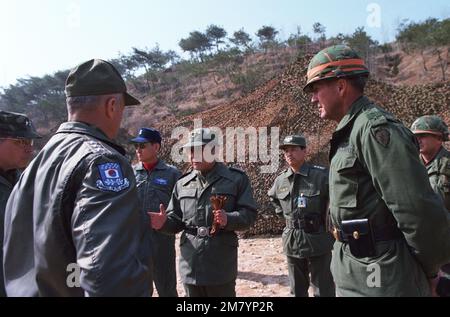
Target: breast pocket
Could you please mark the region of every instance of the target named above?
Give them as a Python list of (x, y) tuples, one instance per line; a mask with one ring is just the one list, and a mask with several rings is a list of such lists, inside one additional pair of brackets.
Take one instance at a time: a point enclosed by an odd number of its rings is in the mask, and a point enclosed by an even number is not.
[(158, 200), (158, 204), (161, 203), (167, 206), (170, 200), (170, 197), (172, 192), (171, 188), (169, 184), (162, 184), (157, 182), (157, 181), (153, 180), (151, 186), (152, 194), (154, 195), (153, 199)]
[(278, 188), (276, 192), (276, 196), (282, 208), (283, 212), (285, 215), (289, 215), (292, 213), (292, 209), (291, 198), (290, 192), (288, 188), (282, 189)]
[(333, 207), (352, 208), (356, 208), (357, 206), (358, 181), (357, 160), (356, 153), (340, 153), (338, 152), (333, 159), (331, 163), (330, 182), (330, 201)]
[(321, 193), (319, 189), (315, 191), (307, 190), (309, 191), (304, 191), (299, 194), (303, 194), (306, 200), (306, 210), (309, 212), (313, 212), (320, 213), (321, 209), (321, 205), (320, 196)]
[(196, 203), (197, 189), (185, 189), (181, 190), (178, 196), (179, 201), (181, 210), (183, 214), (183, 221), (186, 221), (191, 219), (195, 216), (196, 208), (197, 208)]

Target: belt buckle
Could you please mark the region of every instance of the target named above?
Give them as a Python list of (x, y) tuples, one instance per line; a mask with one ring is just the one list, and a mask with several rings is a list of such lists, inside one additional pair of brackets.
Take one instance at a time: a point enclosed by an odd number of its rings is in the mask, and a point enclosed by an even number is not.
[(202, 238), (207, 237), (211, 236), (210, 235), (209, 230), (207, 227), (200, 227), (198, 228), (197, 229), (197, 236)]

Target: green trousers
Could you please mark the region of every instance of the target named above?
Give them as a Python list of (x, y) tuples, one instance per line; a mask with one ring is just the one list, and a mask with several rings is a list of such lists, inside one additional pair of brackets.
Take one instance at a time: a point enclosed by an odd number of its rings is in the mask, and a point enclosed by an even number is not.
[(185, 291), (187, 297), (236, 297), (236, 292), (235, 290), (236, 282), (234, 279), (232, 282), (225, 284), (219, 285), (203, 286), (184, 284)]
[(309, 295), (308, 291), (310, 284), (313, 288), (315, 297), (335, 297), (335, 287), (330, 269), (331, 257), (331, 252), (324, 255), (316, 257), (301, 258), (287, 257), (288, 268), (291, 290), (291, 294), (296, 297), (308, 297)]

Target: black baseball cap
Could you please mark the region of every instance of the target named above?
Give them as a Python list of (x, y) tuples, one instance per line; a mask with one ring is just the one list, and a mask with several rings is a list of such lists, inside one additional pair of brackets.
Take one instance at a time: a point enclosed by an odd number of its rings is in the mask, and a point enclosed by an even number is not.
[(120, 74), (112, 64), (106, 61), (99, 59), (92, 59), (72, 69), (66, 81), (65, 91), (67, 97), (88, 96), (106, 95), (110, 94), (123, 93), (125, 98), (125, 106), (139, 105), (140, 101), (127, 93), (127, 88), (125, 82)]

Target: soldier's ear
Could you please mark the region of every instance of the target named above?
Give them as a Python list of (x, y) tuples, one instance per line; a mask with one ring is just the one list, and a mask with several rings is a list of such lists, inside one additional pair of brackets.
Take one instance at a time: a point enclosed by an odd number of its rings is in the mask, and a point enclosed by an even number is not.
[(120, 110), (120, 100), (117, 98), (113, 96), (109, 96), (104, 99), (104, 105), (105, 113), (106, 117), (110, 119), (114, 117), (116, 114), (116, 112)]
[(347, 80), (343, 79), (338, 79), (336, 85), (337, 90), (340, 96), (343, 97), (347, 90), (348, 90), (348, 86), (349, 84)]

